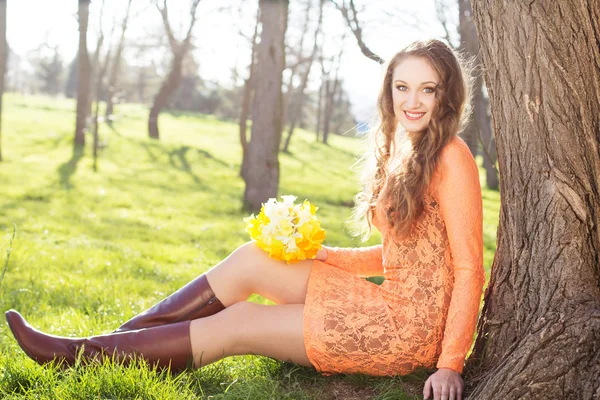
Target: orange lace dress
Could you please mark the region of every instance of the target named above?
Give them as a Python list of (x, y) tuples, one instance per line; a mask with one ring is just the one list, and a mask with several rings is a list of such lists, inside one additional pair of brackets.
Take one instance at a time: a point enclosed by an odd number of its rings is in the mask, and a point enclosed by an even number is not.
[[(385, 224), (384, 204), (377, 205), (373, 222), (382, 235), (382, 244), (368, 247), (344, 248), (326, 246), (329, 255), (325, 262), (314, 260), (309, 277), (303, 317), (304, 342), (308, 357), (315, 368), (324, 375), (339, 373), (361, 373), (378, 376), (405, 375), (420, 366), (452, 369), (462, 374), (464, 361), (473, 339), (485, 277), (483, 265), (483, 229), (482, 200), (478, 169), (467, 144), (457, 135), (442, 151), (436, 172), (425, 195), (425, 210), (413, 225), (411, 234), (401, 238), (394, 237)], [(384, 276), (385, 280), (380, 286), (362, 278), (371, 276)]]

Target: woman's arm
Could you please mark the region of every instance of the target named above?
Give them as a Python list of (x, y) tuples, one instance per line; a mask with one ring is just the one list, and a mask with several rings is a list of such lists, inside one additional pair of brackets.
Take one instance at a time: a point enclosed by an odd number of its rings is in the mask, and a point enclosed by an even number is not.
[(361, 277), (380, 276), (384, 274), (382, 258), (382, 244), (366, 247), (350, 247), (346, 248), (323, 246), (327, 251), (327, 257), (324, 262), (342, 269)]
[(483, 266), (483, 223), (481, 190), (477, 165), (467, 145), (461, 139), (446, 145), (440, 158), (441, 177), (438, 189), (438, 202), (447, 232), (453, 263), (454, 284), (443, 337), (441, 354), (437, 363), (437, 368), (449, 368), (461, 373), (466, 355), (472, 343), (477, 320), (482, 291), (485, 280), (485, 272)]

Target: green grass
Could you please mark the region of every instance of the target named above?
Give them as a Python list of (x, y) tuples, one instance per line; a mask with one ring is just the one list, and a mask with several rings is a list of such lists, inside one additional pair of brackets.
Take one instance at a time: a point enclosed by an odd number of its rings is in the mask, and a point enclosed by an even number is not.
[[(101, 139), (110, 145), (101, 152), (98, 172), (93, 171), (89, 137), (85, 153), (73, 157), (74, 101), (6, 94), (3, 101), (2, 142), (4, 162), (0, 164), (0, 264), (3, 268), (15, 223), (17, 228), (7, 269), (0, 290), (0, 309), (16, 308), (35, 326), (51, 334), (81, 336), (110, 332), (129, 317), (151, 305), (220, 261), (249, 238), (244, 231), (242, 204), (244, 184), (238, 175), (241, 157), (237, 125), (198, 114), (163, 114), (160, 119), (161, 141), (148, 140), (146, 128), (147, 109), (140, 105), (119, 105), (114, 129), (101, 126)], [(227, 358), (195, 371), (174, 376), (133, 365), (127, 367), (111, 364), (73, 368), (63, 371), (38, 366), (22, 352), (3, 321), (0, 325), (0, 398), (86, 399), (91, 398), (332, 399), (340, 392), (350, 393), (344, 398), (407, 399), (418, 398), (405, 391), (422, 385), (427, 376), (422, 370), (406, 377), (380, 378), (358, 375), (319, 376), (315, 370), (260, 356), (239, 356)], [(318, 214), (327, 232), (327, 244), (343, 246), (369, 245), (381, 242), (377, 231), (366, 245), (350, 238), (343, 226), (352, 209), (346, 206), (359, 187), (355, 176), (349, 170), (360, 150), (357, 140), (330, 135), (330, 147), (314, 142), (314, 133), (298, 131), (291, 142), (291, 154), (280, 154), (280, 194), (293, 194), (320, 206)], [(500, 194), (484, 190), (485, 267), (489, 271), (495, 249)], [(249, 300), (270, 305), (271, 301), (253, 294)]]

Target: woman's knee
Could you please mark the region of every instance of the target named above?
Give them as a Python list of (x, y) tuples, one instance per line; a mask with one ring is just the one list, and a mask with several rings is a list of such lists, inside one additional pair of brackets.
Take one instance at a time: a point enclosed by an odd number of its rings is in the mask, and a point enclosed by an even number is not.
[(234, 259), (236, 267), (243, 271), (246, 278), (251, 279), (261, 273), (259, 270), (269, 258), (265, 251), (259, 247), (255, 241), (248, 241), (237, 248), (231, 255)]
[(233, 354), (240, 355), (248, 354), (248, 325), (257, 311), (257, 304), (249, 301), (241, 301), (235, 303), (222, 312), (227, 311), (227, 315), (223, 315), (225, 320), (231, 322), (231, 327), (230, 347), (232, 350)]

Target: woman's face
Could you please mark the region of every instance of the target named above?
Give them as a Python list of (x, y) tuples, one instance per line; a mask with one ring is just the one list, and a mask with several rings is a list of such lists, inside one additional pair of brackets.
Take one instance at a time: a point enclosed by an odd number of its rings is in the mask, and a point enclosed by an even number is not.
[(401, 61), (393, 70), (392, 81), (392, 93), (394, 113), (396, 118), (396, 123), (400, 123), (408, 133), (422, 131), (426, 129), (437, 103), (435, 96), (436, 87), (440, 82), (440, 78), (438, 74), (424, 58), (411, 56)]

